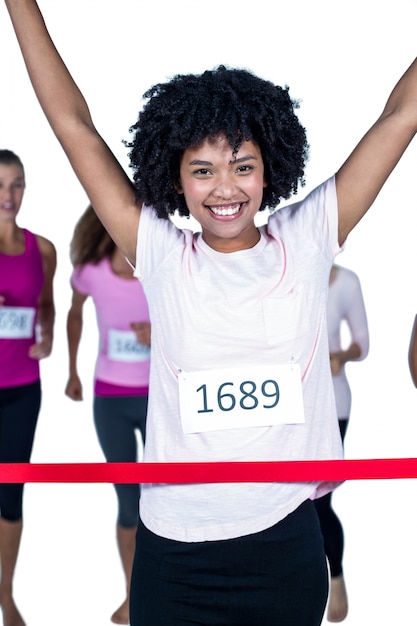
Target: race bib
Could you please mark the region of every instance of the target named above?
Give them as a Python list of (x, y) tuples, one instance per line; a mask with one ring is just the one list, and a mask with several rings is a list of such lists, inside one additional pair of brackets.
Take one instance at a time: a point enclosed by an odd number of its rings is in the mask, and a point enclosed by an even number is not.
[(110, 360), (125, 362), (138, 362), (150, 360), (150, 348), (138, 342), (136, 335), (133, 331), (125, 331), (110, 329), (108, 332), (108, 346), (107, 355)]
[(25, 307), (16, 307), (0, 306), (0, 338), (5, 339), (18, 339), (31, 338), (33, 335), (34, 320), (36, 311), (35, 308)]
[(298, 364), (262, 366), (190, 372), (179, 372), (179, 386), (180, 408), (182, 426), (184, 434), (228, 429), (304, 423), (304, 412), (300, 368)]

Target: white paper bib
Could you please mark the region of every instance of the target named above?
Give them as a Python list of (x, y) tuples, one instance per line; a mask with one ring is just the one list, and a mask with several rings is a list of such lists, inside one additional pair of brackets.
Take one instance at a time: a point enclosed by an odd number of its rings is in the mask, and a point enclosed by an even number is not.
[(5, 339), (18, 339), (31, 338), (33, 335), (34, 320), (36, 311), (35, 308), (27, 307), (16, 307), (0, 306), (0, 338)]
[(110, 360), (125, 362), (138, 362), (150, 360), (150, 348), (138, 342), (136, 335), (133, 331), (125, 331), (110, 329), (108, 332), (108, 346), (107, 355)]
[(243, 368), (221, 369), (192, 372), (180, 372), (179, 381), (180, 411), (183, 431), (185, 434), (218, 430), (287, 424), (304, 423), (304, 412), (300, 368), (298, 364), (283, 365), (249, 366)]

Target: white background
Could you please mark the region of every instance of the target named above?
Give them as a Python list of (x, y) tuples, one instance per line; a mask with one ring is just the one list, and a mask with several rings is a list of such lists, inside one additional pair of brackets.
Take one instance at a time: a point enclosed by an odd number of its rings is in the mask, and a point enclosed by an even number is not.
[[(128, 171), (127, 152), (122, 143), (135, 120), (146, 88), (177, 73), (202, 71), (220, 63), (248, 68), (278, 84), (289, 84), (292, 97), (301, 99), (300, 118), (307, 129), (312, 152), (303, 194), (336, 170), (381, 111), (391, 88), (416, 55), (417, 0), (354, 0), (309, 0), (240, 2), (175, 0), (155, 0), (146, 4), (138, 0), (42, 0), (41, 6), (53, 38), (89, 103), (97, 127)], [(348, 366), (353, 393), (353, 410), (345, 446), (347, 458), (417, 457), (417, 396), (408, 371), (407, 355), (410, 332), (417, 306), (417, 280), (416, 215), (417, 142), (413, 143), (366, 217), (351, 236), (339, 262), (359, 273), (370, 320), (371, 350), (366, 361)], [(103, 462), (92, 423), (91, 408), (91, 382), (97, 342), (93, 311), (87, 307), (80, 366), (85, 388), (85, 402), (77, 405), (63, 396), (67, 373), (65, 319), (70, 300), (68, 247), (74, 224), (88, 203), (32, 92), (5, 9), (0, 4), (0, 146), (17, 151), (26, 166), (27, 190), (18, 223), (53, 240), (59, 253), (55, 286), (57, 311), (54, 354), (42, 364), (44, 397), (32, 461), (37, 462)], [(25, 528), (15, 582), (16, 597), (29, 626), (105, 625), (123, 595), (123, 581), (114, 538), (116, 506), (112, 485), (28, 485), (25, 491)], [(415, 596), (417, 545), (416, 529), (416, 480), (350, 481), (337, 490), (333, 501), (344, 522), (346, 537), (345, 570), (351, 608), (345, 626), (391, 624), (409, 626), (417, 621)]]

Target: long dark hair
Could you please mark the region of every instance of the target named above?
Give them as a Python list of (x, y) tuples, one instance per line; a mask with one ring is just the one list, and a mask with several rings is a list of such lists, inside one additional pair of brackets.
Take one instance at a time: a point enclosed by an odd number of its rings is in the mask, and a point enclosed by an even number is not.
[(70, 246), (70, 258), (73, 266), (85, 265), (87, 263), (97, 264), (104, 258), (110, 258), (115, 250), (115, 244), (94, 211), (93, 207), (89, 205), (76, 224)]

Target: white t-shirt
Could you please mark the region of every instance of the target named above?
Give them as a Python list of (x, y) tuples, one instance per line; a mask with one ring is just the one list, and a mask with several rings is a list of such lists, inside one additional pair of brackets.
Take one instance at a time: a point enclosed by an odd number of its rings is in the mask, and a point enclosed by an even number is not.
[[(253, 248), (228, 254), (215, 251), (204, 242), (200, 233), (177, 229), (170, 220), (159, 219), (150, 207), (143, 207), (138, 234), (136, 275), (142, 282), (148, 303), (152, 325), (152, 344), (149, 400), (145, 462), (265, 461), (342, 458), (342, 449), (336, 415), (329, 361), (326, 316), (329, 271), (339, 248), (337, 240), (337, 200), (333, 177), (302, 201), (283, 208), (270, 216), (268, 224), (260, 228), (260, 241)], [(143, 485), (140, 504), (142, 522), (154, 533), (169, 538), (189, 542), (226, 539), (258, 532), (273, 525), (298, 507), (304, 500), (326, 493), (333, 485), (312, 483), (240, 483), (173, 485)], [(184, 434), (180, 417), (179, 380), (182, 372), (224, 370), (225, 376), (240, 369), (249, 380), (255, 366), (299, 363), (301, 375), (305, 422), (267, 426), (255, 426)]]
[[(330, 285), (327, 309), (329, 345), (330, 352), (339, 352), (342, 348), (342, 322), (345, 321), (349, 330), (351, 342), (357, 343), (361, 349), (361, 355), (358, 361), (363, 359), (367, 356), (369, 349), (369, 338), (366, 312), (359, 278), (354, 272), (341, 266), (337, 266), (335, 276)], [(336, 401), (338, 419), (349, 419), (351, 407), (351, 392), (344, 365), (339, 374), (333, 376), (333, 382)]]

